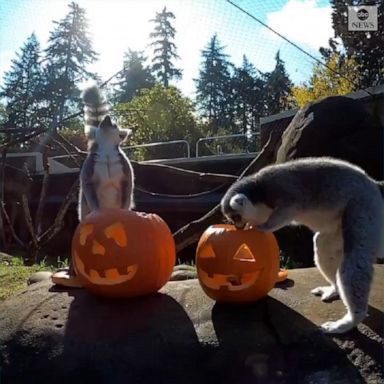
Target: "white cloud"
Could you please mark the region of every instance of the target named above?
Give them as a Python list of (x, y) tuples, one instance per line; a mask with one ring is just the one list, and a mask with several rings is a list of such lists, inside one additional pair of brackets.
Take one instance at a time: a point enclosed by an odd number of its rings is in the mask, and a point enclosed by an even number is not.
[(305, 45), (316, 50), (322, 46), (328, 46), (328, 39), (334, 35), (331, 16), (332, 10), (330, 5), (324, 6), (320, 6), (317, 0), (288, 0), (284, 7), (278, 11), (267, 14), (267, 24), (273, 29), (292, 41), (300, 45)]

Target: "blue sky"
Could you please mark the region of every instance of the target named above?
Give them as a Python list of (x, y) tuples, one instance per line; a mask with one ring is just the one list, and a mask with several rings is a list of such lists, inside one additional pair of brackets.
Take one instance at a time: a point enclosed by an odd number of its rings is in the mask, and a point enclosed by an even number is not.
[[(194, 96), (194, 84), (193, 79), (197, 77), (200, 61), (200, 53), (215, 32), (217, 36), (235, 65), (240, 65), (244, 53), (261, 72), (273, 70), (275, 53), (279, 50), (292, 80), (297, 83), (307, 80), (314, 62), (247, 16), (243, 14), (225, 0), (76, 0), (86, 11), (94, 50), (99, 53), (99, 60), (91, 68), (99, 73), (105, 80), (122, 68), (123, 53), (129, 49), (146, 51), (147, 56), (151, 56), (149, 35), (154, 25), (148, 21), (165, 6), (175, 14), (176, 42), (180, 59), (174, 64), (183, 69), (183, 79), (175, 83), (188, 96)], [(318, 56), (318, 48), (327, 44), (328, 39), (333, 36), (331, 21), (331, 8), (328, 0), (232, 0), (237, 4), (312, 54)], [(0, 0), (0, 78), (2, 82), (4, 72), (10, 68), (11, 60), (30, 34), (35, 31), (43, 49), (46, 47), (49, 33), (54, 27), (53, 20), (61, 20), (68, 13), (68, 0)]]

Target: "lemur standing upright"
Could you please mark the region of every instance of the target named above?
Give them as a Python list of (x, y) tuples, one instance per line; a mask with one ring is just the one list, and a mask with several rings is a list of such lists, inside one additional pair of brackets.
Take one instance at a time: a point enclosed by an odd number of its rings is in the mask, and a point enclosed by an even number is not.
[(133, 199), (134, 179), (133, 169), (129, 160), (120, 148), (120, 144), (128, 137), (130, 130), (120, 129), (117, 125), (112, 123), (109, 115), (107, 115), (108, 109), (107, 103), (97, 86), (92, 86), (83, 91), (83, 97), (85, 117), (85, 131), (88, 136), (88, 147), (89, 153), (83, 164), (80, 174), (79, 219), (82, 220), (90, 211), (107, 208), (119, 208), (132, 209), (134, 205)]
[(313, 289), (312, 293), (320, 296), (325, 301), (340, 295), (347, 309), (345, 316), (338, 320), (327, 322), (321, 326), (326, 333), (342, 333), (351, 329), (364, 319), (367, 313), (370, 287), (375, 259), (382, 250), (384, 206), (384, 184), (371, 179), (362, 169), (347, 162), (328, 158), (305, 158), (281, 164), (268, 166), (257, 173), (236, 182), (229, 188), (222, 200), (221, 205), (223, 214), (239, 228), (253, 226), (262, 231), (272, 232), (294, 222), (307, 226), (315, 232), (314, 241), (315, 264), (330, 285)]
[[(134, 179), (133, 169), (129, 160), (120, 148), (120, 144), (126, 139), (130, 131), (118, 128), (116, 124), (113, 124), (108, 114), (108, 107), (106, 101), (97, 86), (92, 86), (83, 91), (83, 97), (85, 117), (85, 132), (88, 137), (88, 155), (83, 164), (80, 174), (80, 190), (78, 212), (80, 222), (88, 213), (95, 210), (113, 208), (133, 209), (134, 205), (133, 199)], [(71, 260), (69, 271), (58, 271), (52, 275), (52, 281), (59, 285), (74, 287), (83, 287), (77, 277)]]

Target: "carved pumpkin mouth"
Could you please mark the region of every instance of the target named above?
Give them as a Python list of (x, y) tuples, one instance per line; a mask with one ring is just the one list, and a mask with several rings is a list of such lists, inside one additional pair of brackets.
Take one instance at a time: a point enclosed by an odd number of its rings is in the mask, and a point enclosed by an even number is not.
[(87, 278), (91, 282), (94, 284), (103, 285), (114, 285), (121, 284), (132, 279), (135, 275), (139, 266), (135, 264), (122, 268), (111, 268), (103, 270), (98, 270), (90, 268), (87, 272), (84, 264), (76, 254), (75, 260), (76, 268), (79, 273)]
[(216, 290), (224, 289), (225, 288), (230, 291), (238, 291), (246, 289), (254, 285), (262, 273), (262, 269), (257, 271), (249, 273), (244, 273), (240, 275), (230, 274), (229, 275), (223, 274), (219, 274), (215, 273), (211, 275), (201, 269), (199, 271), (199, 277), (206, 287)]

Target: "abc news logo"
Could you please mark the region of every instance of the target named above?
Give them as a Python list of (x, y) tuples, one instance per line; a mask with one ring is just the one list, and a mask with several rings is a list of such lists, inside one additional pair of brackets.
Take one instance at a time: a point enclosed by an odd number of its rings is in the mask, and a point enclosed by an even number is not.
[(348, 31), (377, 31), (378, 27), (377, 6), (348, 6)]

